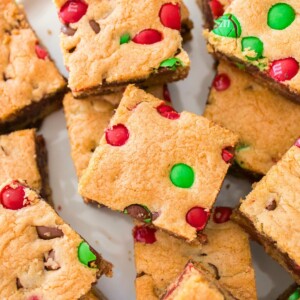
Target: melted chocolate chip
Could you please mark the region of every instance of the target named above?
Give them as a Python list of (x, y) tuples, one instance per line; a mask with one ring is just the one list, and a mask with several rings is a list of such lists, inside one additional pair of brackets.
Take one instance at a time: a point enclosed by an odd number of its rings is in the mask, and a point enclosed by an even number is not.
[(60, 269), (60, 265), (55, 261), (55, 252), (56, 251), (52, 250), (45, 256), (44, 265), (46, 270), (51, 271), (57, 270)]
[(16, 285), (17, 289), (20, 289), (24, 287), (22, 285), (19, 278), (16, 278)]
[(37, 226), (36, 229), (38, 236), (40, 239), (47, 240), (58, 238), (64, 236), (64, 235), (63, 231), (55, 227)]
[(176, 56), (180, 54), (181, 53), (181, 49), (179, 48), (178, 48), (174, 56)]
[(69, 25), (62, 25), (61, 30), (61, 32), (65, 34), (65, 35), (72, 36), (76, 33), (76, 29), (71, 28)]
[(136, 219), (143, 222), (150, 223), (152, 220), (152, 214), (148, 209), (148, 208), (142, 205), (136, 204), (132, 204), (124, 209), (124, 213), (127, 214)]
[(220, 277), (218, 268), (213, 264), (212, 263), (208, 263), (209, 266), (212, 267), (213, 271), (214, 270), (216, 280), (218, 280), (222, 277)]
[(269, 211), (272, 211), (276, 209), (277, 205), (276, 201), (277, 200), (273, 199), (269, 201), (268, 202), (265, 208), (266, 209)]
[(100, 25), (94, 20), (90, 20), (89, 22), (90, 26), (97, 35), (100, 31)]
[(69, 49), (68, 51), (69, 53), (73, 53), (76, 49), (76, 45), (75, 47)]

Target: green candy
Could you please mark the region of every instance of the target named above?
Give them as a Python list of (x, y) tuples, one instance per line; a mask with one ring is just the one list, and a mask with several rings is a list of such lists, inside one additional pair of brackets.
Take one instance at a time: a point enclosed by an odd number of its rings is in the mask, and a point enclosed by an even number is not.
[(234, 15), (230, 14), (226, 14), (216, 20), (215, 21), (215, 26), (212, 32), (216, 34), (217, 35), (230, 38), (239, 38), (241, 35), (242, 31), (241, 26), (239, 21)]
[(249, 145), (243, 144), (238, 144), (235, 149), (235, 153), (236, 151), (237, 153), (244, 150), (247, 150), (251, 147)]
[(193, 184), (195, 179), (195, 175), (193, 169), (189, 166), (185, 164), (181, 163), (180, 163), (173, 166), (170, 173), (170, 179), (173, 184), (178, 187), (183, 188), (190, 188)]
[(121, 45), (124, 44), (128, 43), (131, 39), (130, 34), (125, 34), (121, 36), (120, 39), (120, 43)]
[(285, 3), (277, 3), (271, 7), (268, 13), (268, 18), (267, 23), (270, 28), (277, 30), (282, 30), (286, 28), (292, 24), (296, 17), (296, 14), (294, 8), (289, 5)]
[(253, 36), (249, 36), (251, 37), (246, 37), (242, 39), (242, 51), (249, 50), (251, 50), (255, 52), (256, 54), (254, 57), (250, 56), (245, 56), (250, 60), (256, 60), (262, 57), (263, 56), (264, 46), (263, 42), (258, 38)]
[(163, 68), (168, 68), (174, 71), (178, 68), (176, 67), (183, 66), (183, 62), (178, 58), (175, 57), (167, 59), (160, 63), (160, 67)]
[(288, 300), (296, 300), (300, 299), (300, 292), (298, 287), (295, 292), (294, 290), (294, 294), (293, 292), (289, 297)]
[(96, 255), (91, 251), (89, 245), (85, 242), (81, 242), (81, 243), (78, 248), (78, 258), (81, 263), (87, 266), (89, 266), (89, 264), (97, 259)]

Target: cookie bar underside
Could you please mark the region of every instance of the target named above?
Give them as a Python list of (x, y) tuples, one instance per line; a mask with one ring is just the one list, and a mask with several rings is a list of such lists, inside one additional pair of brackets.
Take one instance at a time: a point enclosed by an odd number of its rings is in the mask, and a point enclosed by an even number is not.
[(300, 271), (295, 268), (296, 266), (293, 260), (289, 256), (288, 254), (281, 251), (274, 240), (258, 232), (253, 223), (239, 210), (235, 210), (233, 214), (231, 219), (242, 227), (250, 236), (254, 240), (263, 246), (266, 252), (276, 261), (285, 268), (287, 272), (291, 275), (296, 282), (300, 284)]
[(277, 300), (288, 300), (289, 298), (298, 287), (298, 284), (295, 283), (293, 284), (278, 297)]
[(211, 9), (209, 5), (209, 0), (197, 0), (197, 2), (202, 12), (202, 14), (204, 22), (203, 26), (204, 28), (208, 28), (209, 30), (213, 29), (214, 25), (214, 18)]
[(48, 115), (62, 107), (62, 100), (67, 89), (63, 88), (56, 93), (49, 95), (45, 96), (44, 98), (37, 102), (32, 102), (17, 112), (13, 114), (7, 119), (3, 120), (0, 124), (0, 134), (3, 134), (22, 129), (27, 128), (32, 128), (39, 127), (43, 119)]

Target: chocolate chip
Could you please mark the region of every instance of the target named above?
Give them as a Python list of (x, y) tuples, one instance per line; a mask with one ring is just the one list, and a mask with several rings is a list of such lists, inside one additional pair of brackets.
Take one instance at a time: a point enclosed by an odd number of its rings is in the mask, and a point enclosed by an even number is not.
[(272, 199), (268, 201), (266, 206), (265, 209), (269, 210), (267, 211), (272, 211), (276, 209), (277, 205), (276, 200), (274, 199)]
[(95, 251), (89, 244), (89, 248), (92, 253), (96, 256), (96, 260), (92, 261), (89, 262), (88, 266), (91, 268), (99, 268), (101, 265), (102, 259), (100, 255), (99, 255), (97, 251)]
[(124, 209), (124, 213), (127, 214), (136, 219), (143, 222), (150, 223), (152, 220), (152, 214), (149, 209), (145, 206), (137, 204), (132, 204)]
[(55, 252), (56, 251), (52, 250), (45, 256), (44, 265), (46, 270), (51, 271), (57, 270), (60, 269), (60, 265), (55, 261)]
[(90, 20), (89, 22), (90, 26), (97, 35), (100, 31), (100, 25), (94, 20)]
[(76, 45), (75, 47), (73, 47), (66, 51), (70, 52), (68, 53), (73, 53), (76, 49)]
[(69, 25), (62, 25), (61, 30), (61, 32), (69, 36), (72, 36), (76, 33), (76, 29), (71, 28)]
[(220, 277), (218, 268), (213, 264), (212, 263), (208, 263), (209, 266), (212, 267), (213, 271), (214, 270), (216, 280), (218, 280), (222, 277)]
[(156, 220), (159, 216), (160, 214), (160, 212), (153, 212), (152, 215), (152, 221)]
[(40, 239), (47, 240), (58, 238), (64, 236), (64, 235), (63, 231), (55, 227), (37, 226), (36, 229), (38, 236)]
[(176, 56), (180, 54), (181, 53), (181, 49), (179, 48), (178, 48), (174, 56)]
[(17, 289), (20, 289), (24, 287), (22, 285), (19, 278), (16, 278), (16, 285)]

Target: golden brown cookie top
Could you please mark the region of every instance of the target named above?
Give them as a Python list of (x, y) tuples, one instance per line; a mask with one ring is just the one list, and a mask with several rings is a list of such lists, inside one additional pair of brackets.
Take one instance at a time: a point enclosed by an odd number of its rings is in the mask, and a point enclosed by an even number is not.
[(264, 178), (256, 184), (252, 192), (241, 202), (240, 211), (251, 221), (258, 232), (276, 244), (276, 245), (282, 253), (286, 253), (294, 261), (295, 265), (300, 265), (300, 257), (297, 245), (299, 240), (300, 232), (296, 222), (300, 209), (298, 188), (300, 183), (300, 148), (299, 150), (300, 141), (295, 142), (297, 146), (292, 146), (290, 149), (276, 165), (272, 167)]
[(54, 210), (33, 191), (19, 181), (11, 181), (2, 185), (0, 189), (0, 218), (4, 225), (0, 228), (1, 249), (0, 260), (1, 266), (0, 298), (5, 299), (77, 299), (88, 292), (93, 284), (102, 273), (111, 274), (111, 265), (103, 260), (91, 247), (56, 214)]
[(245, 62), (256, 66), (269, 77), (281, 84), (286, 86), (295, 93), (300, 94), (300, 74), (299, 70), (300, 54), (297, 44), (299, 28), (300, 28), (300, 3), (296, 0), (289, 0), (282, 2), (275, 0), (264, 0), (266, 1), (254, 0), (247, 1), (239, 0), (234, 0), (225, 11), (224, 15), (216, 20), (215, 28), (209, 33), (205, 33), (209, 43), (214, 50), (222, 53), (229, 57), (237, 58)]
[(128, 214), (142, 221), (149, 222), (174, 234), (191, 241), (197, 237), (197, 232), (205, 227), (211, 209), (229, 166), (229, 161), (231, 157), (230, 149), (235, 145), (237, 138), (233, 133), (214, 124), (201, 116), (186, 112), (178, 113), (168, 104), (130, 85), (126, 90), (119, 106), (106, 131), (93, 155), (88, 168), (81, 178), (79, 188), (81, 195), (94, 200), (111, 208)]
[(56, 92), (65, 88), (65, 81), (51, 60), (48, 53), (39, 43), (38, 39), (28, 23), (23, 9), (10, 0), (2, 0), (0, 6), (0, 73), (4, 75), (0, 77), (0, 120), (5, 120), (13, 117), (15, 113), (27, 106), (39, 101), (48, 96), (52, 96)]
[[(186, 53), (181, 47), (182, 39), (180, 34), (181, 18), (181, 0), (171, 2), (166, 0), (151, 0), (139, 1), (117, 0), (112, 1), (106, 0), (100, 2), (95, 0), (81, 0), (75, 1), (55, 0), (60, 20), (63, 22), (61, 37), (61, 45), (65, 63), (69, 70), (69, 85), (74, 95), (78, 95), (85, 90), (95, 88), (103, 84), (116, 84), (126, 82), (133, 82), (146, 79), (161, 66), (162, 61), (176, 57), (177, 64), (189, 67), (190, 62)], [(186, 8), (184, 8), (184, 18), (186, 18)]]
[(205, 117), (231, 130), (239, 135), (239, 143), (236, 148), (235, 155), (235, 161), (243, 168), (255, 173), (266, 174), (269, 169), (275, 164), (290, 147), (298, 137), (300, 132), (297, 124), (300, 117), (300, 106), (296, 103), (290, 101), (283, 97), (256, 83), (251, 76), (240, 70), (224, 62), (220, 62), (218, 67), (217, 74), (213, 82), (208, 102), (204, 114)]
[(165, 291), (168, 285), (177, 278), (188, 261), (192, 260), (196, 267), (200, 266), (206, 269), (218, 280), (220, 284), (232, 294), (236, 299), (256, 299), (255, 275), (253, 268), (248, 236), (238, 225), (228, 220), (231, 213), (231, 208), (218, 207), (215, 211), (204, 232), (207, 237), (206, 243), (202, 244), (189, 244), (166, 233), (144, 225), (140, 225), (136, 226), (133, 232), (135, 240), (135, 259), (137, 274), (136, 284), (137, 300), (147, 299), (151, 296), (149, 299), (159, 299)]

